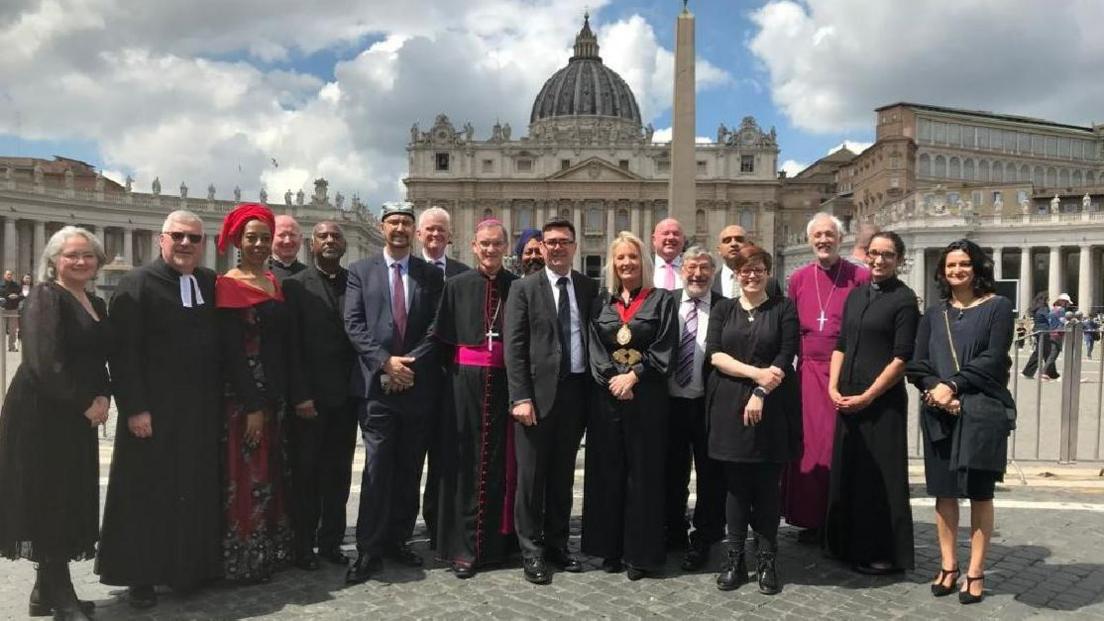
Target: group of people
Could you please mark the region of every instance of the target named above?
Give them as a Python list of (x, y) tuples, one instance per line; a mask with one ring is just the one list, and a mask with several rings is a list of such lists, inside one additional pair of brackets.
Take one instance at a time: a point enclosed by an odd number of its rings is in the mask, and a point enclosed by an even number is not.
[[(345, 241), (338, 223), (323, 220), (311, 231), (309, 264), (295, 258), (302, 242), (297, 223), (258, 204), (240, 204), (223, 219), (218, 251), (238, 250), (238, 265), (220, 276), (198, 264), (204, 239), (201, 219), (186, 210), (169, 214), (160, 237), (160, 257), (124, 275), (109, 305), (87, 291), (105, 257), (97, 237), (78, 227), (63, 227), (45, 245), (38, 282), (27, 299), (28, 347), (0, 416), (0, 553), (38, 563), (30, 612), (83, 620), (93, 606), (76, 598), (67, 563), (94, 557), (101, 582), (127, 587), (132, 606), (153, 606), (159, 585), (187, 593), (213, 580), (266, 581), (283, 565), (315, 571), (322, 561), (348, 565), (346, 583), (364, 583), (390, 562), (418, 568), (425, 560), (410, 544), (420, 507), (433, 551), (462, 580), (520, 554), (524, 579), (546, 585), (555, 570), (582, 572), (583, 564), (568, 548), (577, 453), (586, 432), (581, 551), (633, 580), (661, 573), (669, 549), (685, 547), (684, 570), (702, 570), (715, 543), (725, 543), (716, 586), (728, 591), (748, 582), (747, 531), (754, 533), (754, 579), (764, 594), (781, 591), (777, 554), (779, 520), (805, 529), (800, 537), (868, 574), (913, 568), (912, 522), (907, 478), (905, 377), (921, 389), (927, 492), (935, 497), (943, 567), (931, 590), (940, 596), (956, 591), (958, 498), (972, 500), (970, 565), (959, 598), (980, 601), (994, 486), (1004, 472), (1003, 442), (1015, 418), (1007, 388), (1013, 315), (1009, 301), (995, 296), (991, 263), (973, 242), (959, 240), (945, 248), (935, 275), (943, 298), (921, 315), (913, 292), (896, 277), (905, 244), (892, 232), (864, 231), (850, 261), (839, 256), (843, 225), (829, 214), (816, 214), (806, 228), (815, 259), (790, 277), (786, 296), (772, 272), (772, 257), (735, 224), (721, 230), (715, 251), (687, 243), (679, 222), (667, 218), (656, 225), (650, 246), (624, 230), (609, 244), (603, 283), (572, 269), (578, 242), (572, 221), (555, 218), (517, 240), (513, 273), (506, 268), (510, 233), (495, 218), (478, 222), (471, 236), (472, 269), (446, 256), (452, 233), (448, 212), (433, 207), (416, 216), (409, 203), (387, 203), (380, 216), (383, 252), (342, 268)], [(99, 522), (97, 426), (106, 422), (112, 396), (120, 414), (102, 527)], [(357, 428), (365, 446), (353, 563), (341, 552)], [(691, 463), (696, 473), (696, 504), (687, 520)]]
[(19, 351), (19, 344), (22, 339), (19, 320), (25, 301), (29, 296), (33, 281), (31, 274), (24, 274), (20, 281), (16, 282), (13, 270), (5, 270), (0, 285), (0, 312), (0, 318), (4, 323), (5, 331), (7, 335), (7, 344), (9, 352)]

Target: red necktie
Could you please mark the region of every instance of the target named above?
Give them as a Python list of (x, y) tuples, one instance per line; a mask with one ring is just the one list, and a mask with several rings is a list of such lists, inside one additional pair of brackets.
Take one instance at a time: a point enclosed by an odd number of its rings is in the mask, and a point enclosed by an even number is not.
[(397, 262), (392, 264), (393, 271), (393, 281), (392, 310), (395, 332), (395, 341), (392, 348), (397, 351), (401, 351), (404, 342), (404, 338), (407, 320), (407, 313), (405, 295), (405, 290), (402, 277), (402, 265)]

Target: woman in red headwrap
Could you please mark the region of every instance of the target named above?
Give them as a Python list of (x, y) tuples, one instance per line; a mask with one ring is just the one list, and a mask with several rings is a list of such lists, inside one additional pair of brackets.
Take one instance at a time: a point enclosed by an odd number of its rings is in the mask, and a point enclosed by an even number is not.
[(232, 244), (240, 250), (240, 262), (215, 282), (226, 390), (224, 405), (225, 416), (225, 502), (224, 565), (226, 579), (251, 582), (268, 581), (274, 570), (292, 560), (292, 531), (287, 511), (285, 454), (281, 426), (285, 415), (315, 416), (314, 409), (294, 368), (298, 350), (292, 315), (286, 307), (282, 290), (266, 264), (271, 251), (274, 222), (272, 211), (260, 204), (240, 204), (226, 216), (218, 241), (218, 250), (223, 253)]

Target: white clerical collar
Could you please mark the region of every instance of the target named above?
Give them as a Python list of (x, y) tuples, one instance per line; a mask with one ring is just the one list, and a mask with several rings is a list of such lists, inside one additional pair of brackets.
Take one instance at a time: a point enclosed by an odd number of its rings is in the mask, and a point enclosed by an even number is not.
[(195, 306), (201, 306), (205, 303), (197, 281), (193, 274), (182, 274), (179, 278), (180, 296), (183, 307), (188, 308)]
[(559, 278), (566, 277), (568, 280), (568, 284), (573, 284), (571, 276), (571, 271), (569, 270), (566, 274), (562, 276), (553, 271), (549, 267), (545, 266), (544, 269), (547, 277), (552, 284), (556, 285), (559, 279)]

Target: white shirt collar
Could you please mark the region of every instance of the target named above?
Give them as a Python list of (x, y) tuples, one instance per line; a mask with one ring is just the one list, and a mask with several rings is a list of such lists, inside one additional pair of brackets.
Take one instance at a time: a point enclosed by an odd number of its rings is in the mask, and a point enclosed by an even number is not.
[[(701, 297), (697, 298), (700, 306), (709, 306), (710, 302), (710, 291), (707, 290)], [(685, 303), (693, 299), (684, 287), (682, 290), (682, 297), (680, 303)]]
[(442, 254), (440, 258), (436, 259), (432, 258), (427, 254), (423, 250), (422, 254), (422, 258), (427, 262), (435, 265), (439, 263), (443, 268), (447, 262), (447, 254)]
[[(657, 267), (662, 265), (666, 265), (669, 263), (661, 257), (657, 252), (655, 255), (655, 264)], [(675, 267), (681, 267), (682, 261), (681, 255), (677, 255), (669, 264)]]
[[(549, 268), (550, 267), (545, 266), (544, 270), (545, 270), (546, 275), (552, 285), (556, 285), (558, 280), (561, 276)], [(567, 277), (569, 285), (573, 283), (570, 269), (563, 277)]]
[(179, 276), (179, 287), (182, 306), (186, 308), (191, 308), (194, 306), (201, 306), (205, 304), (198, 282), (193, 274), (183, 274)]
[(404, 272), (409, 273), (409, 265), (410, 255), (409, 253), (401, 259), (395, 259), (390, 256), (386, 248), (384, 248), (383, 255), (385, 262), (388, 268), (392, 268), (395, 263), (399, 263), (401, 265)]

